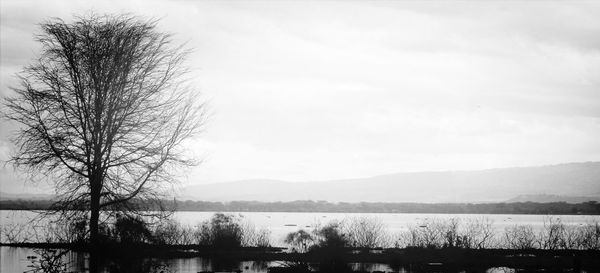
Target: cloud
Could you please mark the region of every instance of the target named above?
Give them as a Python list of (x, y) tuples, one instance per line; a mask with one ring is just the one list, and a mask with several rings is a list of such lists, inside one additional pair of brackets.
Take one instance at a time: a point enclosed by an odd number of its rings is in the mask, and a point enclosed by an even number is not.
[(451, 5), (441, 2), (228, 2), (156, 1), (28, 2), (4, 2), (0, 10), (2, 17), (1, 35), (2, 47), (1, 91), (5, 95), (13, 74), (37, 52), (32, 34), (40, 20), (53, 16), (67, 18), (81, 12), (130, 12), (147, 17), (162, 18), (158, 28), (176, 34), (177, 42), (186, 41), (194, 50), (188, 61), (193, 70), (193, 84), (210, 100), (214, 115), (202, 140), (190, 145), (190, 150), (208, 152), (207, 163), (191, 172), (189, 183), (263, 177), (296, 180), (313, 180), (375, 175), (397, 171), (481, 168), (546, 164), (573, 161), (600, 160), (600, 149), (595, 140), (599, 136), (600, 99), (598, 74), (600, 70), (600, 39), (595, 35), (600, 29), (600, 5), (590, 2), (461, 2)]

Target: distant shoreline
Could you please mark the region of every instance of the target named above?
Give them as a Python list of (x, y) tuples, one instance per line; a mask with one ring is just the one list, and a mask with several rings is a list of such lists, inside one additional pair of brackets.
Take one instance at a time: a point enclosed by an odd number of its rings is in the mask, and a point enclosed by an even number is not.
[[(309, 213), (314, 212), (319, 213), (429, 213), (452, 214), (526, 214), (559, 215), (600, 215), (600, 203), (593, 201), (578, 203), (555, 202), (549, 203), (525, 202), (503, 203), (386, 203), (379, 202), (347, 203), (333, 203), (322, 201), (263, 202), (251, 201), (216, 202), (200, 201), (189, 201), (164, 201), (168, 208), (175, 211), (224, 212), (298, 212)], [(34, 200), (14, 199), (12, 200), (0, 200), (0, 210), (48, 210), (52, 204), (52, 200)]]

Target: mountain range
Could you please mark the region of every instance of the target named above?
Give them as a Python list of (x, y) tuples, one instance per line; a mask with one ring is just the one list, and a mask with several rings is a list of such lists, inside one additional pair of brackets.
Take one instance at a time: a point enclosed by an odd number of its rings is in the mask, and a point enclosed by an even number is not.
[[(258, 179), (195, 185), (183, 187), (176, 198), (180, 200), (209, 201), (257, 201), (268, 202), (304, 200), (322, 200), (332, 202), (396, 202), (439, 203), (477, 203), (500, 202), (558, 202), (579, 203), (587, 201), (600, 201), (600, 162), (585, 162), (533, 167), (504, 168), (470, 171), (408, 172), (353, 179), (301, 182), (291, 182), (268, 179)], [(0, 200), (18, 199), (37, 200), (50, 199), (54, 196), (47, 194), (19, 194), (0, 192)]]
[(323, 200), (331, 202), (418, 202), (422, 203), (463, 202), (552, 202), (559, 201), (574, 202), (594, 200), (600, 201), (600, 162), (586, 162), (534, 167), (505, 168), (469, 171), (408, 172), (353, 179), (303, 182), (288, 182), (279, 180), (259, 179), (196, 185), (182, 188), (180, 200), (228, 201), (263, 201), (268, 202), (302, 200)]

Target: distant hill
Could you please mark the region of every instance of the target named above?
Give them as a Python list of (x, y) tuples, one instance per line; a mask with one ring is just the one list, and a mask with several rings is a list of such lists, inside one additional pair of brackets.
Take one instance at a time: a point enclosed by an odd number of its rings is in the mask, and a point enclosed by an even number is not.
[(542, 194), (538, 195), (521, 195), (506, 201), (510, 203), (519, 202), (529, 202), (544, 203), (563, 202), (575, 204), (584, 202), (593, 201), (600, 202), (600, 197), (578, 196), (571, 196), (555, 195)]
[(29, 194), (25, 193), (21, 194), (10, 193), (0, 192), (0, 200), (14, 200), (18, 199), (27, 200), (50, 200), (54, 198), (54, 195), (48, 194)]
[(465, 202), (505, 202), (520, 196), (553, 195), (567, 198), (575, 196), (579, 201), (600, 200), (600, 162), (587, 162), (535, 167), (504, 168), (473, 171), (452, 171), (399, 173), (366, 178), (305, 182), (290, 182), (275, 180), (249, 180), (189, 186), (183, 189), (179, 199), (214, 201), (254, 200), (263, 201), (324, 200), (331, 202), (420, 202), (424, 203)]

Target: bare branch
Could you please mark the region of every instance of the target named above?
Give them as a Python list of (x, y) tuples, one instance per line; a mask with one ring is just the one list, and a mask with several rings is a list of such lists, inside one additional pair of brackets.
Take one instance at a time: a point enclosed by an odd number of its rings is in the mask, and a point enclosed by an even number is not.
[(13, 141), (18, 148), (11, 161), (19, 168), (53, 178), (60, 198), (54, 207), (57, 211), (75, 210), (90, 210), (95, 219), (101, 207), (120, 210), (135, 210), (134, 199), (141, 199), (151, 202), (162, 199), (161, 184), (173, 181), (171, 173), (179, 167), (192, 165), (194, 161), (186, 157), (181, 142), (198, 134), (205, 121), (205, 107), (191, 89), (187, 87), (184, 76), (188, 70), (182, 65), (189, 51), (173, 44), (171, 35), (156, 31), (156, 21), (143, 21), (131, 16), (91, 15), (77, 18), (72, 24), (54, 18), (40, 25), (43, 32), (36, 39), (43, 45), (39, 58), (20, 73), (21, 85), (14, 88), (15, 95), (4, 100), (5, 110), (4, 117), (21, 125)]

